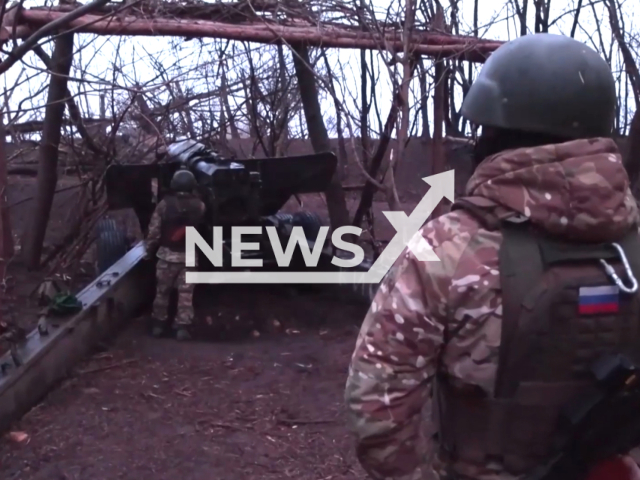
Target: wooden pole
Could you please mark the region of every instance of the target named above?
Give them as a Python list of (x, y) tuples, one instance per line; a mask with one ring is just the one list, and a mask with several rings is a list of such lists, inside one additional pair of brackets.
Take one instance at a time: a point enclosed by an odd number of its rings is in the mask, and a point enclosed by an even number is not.
[(7, 178), (6, 151), (6, 134), (4, 126), (3, 113), (0, 111), (0, 270), (0, 278), (4, 278), (6, 265), (9, 259), (13, 258), (14, 252), (14, 245), (10, 215), (7, 203), (7, 190), (8, 182)]
[[(445, 114), (444, 109), (446, 99), (445, 94), (446, 70), (443, 58), (437, 58), (435, 62), (434, 83), (434, 112), (433, 114), (434, 128), (432, 140), (432, 156), (431, 175), (442, 173), (446, 167), (443, 137), (443, 127)], [(434, 23), (435, 28), (444, 29), (445, 25), (444, 20), (444, 13), (439, 6)], [(431, 217), (432, 220), (446, 211), (441, 201), (436, 207)]]
[[(272, 44), (276, 43), (303, 44), (310, 47), (384, 50), (391, 49), (400, 53), (403, 49), (402, 31), (387, 33), (383, 36), (375, 36), (368, 33), (343, 27), (314, 25), (294, 26), (272, 25), (259, 23), (251, 24), (234, 24), (202, 20), (158, 18), (147, 19), (130, 16), (117, 19), (96, 15), (85, 15), (66, 23), (65, 28), (72, 29), (77, 33), (91, 33), (103, 35), (138, 36), (175, 36), (191, 38), (222, 38), (233, 40)], [(415, 54), (430, 56), (454, 57), (481, 63), (485, 61), (489, 54), (499, 47), (503, 42), (435, 33), (423, 31), (416, 31), (411, 39)], [(69, 12), (41, 9), (31, 9), (20, 12), (17, 35), (28, 36), (36, 29), (63, 18)], [(11, 25), (5, 25), (5, 36), (10, 35)]]
[[(293, 47), (293, 58), (303, 110), (312, 147), (316, 153), (332, 151), (327, 129), (322, 116), (322, 109), (319, 102), (315, 75), (313, 71), (307, 47), (298, 45)], [(349, 215), (345, 197), (340, 180), (339, 171), (336, 171), (325, 193), (331, 227), (335, 229), (349, 224)]]
[(41, 143), (39, 153), (39, 161), (36, 191), (32, 214), (30, 218), (30, 227), (27, 232), (24, 244), (24, 256), (29, 269), (39, 269), (41, 255), (57, 182), (58, 151), (61, 137), (61, 126), (64, 112), (67, 89), (67, 83), (73, 59), (74, 33), (69, 33), (59, 36), (56, 41), (51, 61), (52, 67)]

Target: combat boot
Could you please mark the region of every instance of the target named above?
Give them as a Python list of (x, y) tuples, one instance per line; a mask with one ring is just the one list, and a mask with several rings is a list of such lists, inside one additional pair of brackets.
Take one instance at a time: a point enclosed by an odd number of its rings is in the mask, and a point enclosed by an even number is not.
[(166, 328), (166, 322), (163, 322), (156, 318), (151, 318), (151, 336), (154, 338), (159, 338), (163, 336), (165, 332)]
[(163, 326), (159, 325), (156, 325), (152, 328), (151, 335), (154, 338), (159, 338), (163, 335), (164, 331), (164, 330)]
[(179, 326), (176, 330), (176, 340), (181, 341), (187, 341), (192, 339), (192, 337), (187, 328), (182, 326)]

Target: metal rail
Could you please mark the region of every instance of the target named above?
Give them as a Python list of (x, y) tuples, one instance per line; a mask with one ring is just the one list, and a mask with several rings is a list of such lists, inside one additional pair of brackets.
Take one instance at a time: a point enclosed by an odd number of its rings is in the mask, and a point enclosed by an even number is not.
[(41, 320), (39, 324), (15, 350), (0, 357), (0, 363), (3, 367), (0, 377), (0, 432), (5, 430), (14, 422), (34, 406), (98, 343), (112, 333), (127, 320), (142, 311), (153, 297), (154, 281), (152, 265), (141, 261), (145, 249), (140, 242), (116, 263), (80, 292), (77, 296), (83, 307), (81, 312), (72, 317), (61, 319), (51, 317)]
[[(62, 319), (55, 317), (43, 318), (36, 329), (29, 333), (25, 340), (0, 358), (0, 432), (2, 432), (39, 402), (53, 387), (69, 373), (73, 366), (90, 352), (100, 341), (114, 334), (123, 323), (141, 313), (152, 301), (155, 289), (154, 264), (141, 261), (144, 251), (144, 247), (141, 241), (112, 266), (81, 291), (77, 296), (84, 309), (74, 316)], [(334, 285), (341, 294), (359, 301), (370, 302), (377, 289), (377, 285), (344, 284)], [(371, 264), (363, 262), (357, 269), (368, 270)]]

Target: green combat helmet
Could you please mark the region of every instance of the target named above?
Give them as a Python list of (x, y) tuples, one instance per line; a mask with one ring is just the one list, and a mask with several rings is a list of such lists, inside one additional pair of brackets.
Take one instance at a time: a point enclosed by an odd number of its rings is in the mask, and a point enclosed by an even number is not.
[(521, 37), (502, 45), (489, 57), (463, 102), (460, 114), (476, 125), (552, 135), (567, 138), (586, 138), (607, 136), (611, 135), (616, 109), (616, 93), (615, 82), (609, 66), (597, 52), (580, 42), (569, 37), (551, 34), (535, 34)]
[(195, 177), (192, 172), (186, 169), (181, 169), (174, 173), (170, 183), (170, 187), (173, 191), (178, 192), (191, 192), (196, 186), (196, 181)]

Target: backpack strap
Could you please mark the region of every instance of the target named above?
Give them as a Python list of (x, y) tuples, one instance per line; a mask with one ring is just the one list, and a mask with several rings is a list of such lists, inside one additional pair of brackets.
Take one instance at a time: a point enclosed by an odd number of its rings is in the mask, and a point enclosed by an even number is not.
[(520, 325), (521, 309), (526, 296), (539, 281), (544, 271), (544, 266), (537, 241), (528, 222), (520, 223), (505, 221), (501, 223), (502, 241), (499, 253), (499, 258), (502, 305), (502, 324), (500, 350), (495, 390), (495, 398), (511, 398), (517, 389), (521, 358), (528, 350), (525, 337), (519, 334), (525, 326)]
[(474, 217), (485, 229), (492, 231), (501, 230), (502, 240), (499, 255), (503, 307), (500, 355), (495, 391), (496, 397), (509, 397), (517, 390), (519, 372), (515, 366), (519, 364), (519, 354), (526, 345), (519, 345), (515, 340), (521, 327), (519, 323), (521, 305), (525, 297), (537, 283), (544, 272), (544, 268), (538, 244), (532, 232), (528, 219), (484, 197), (472, 196), (457, 199), (450, 210), (464, 210)]

